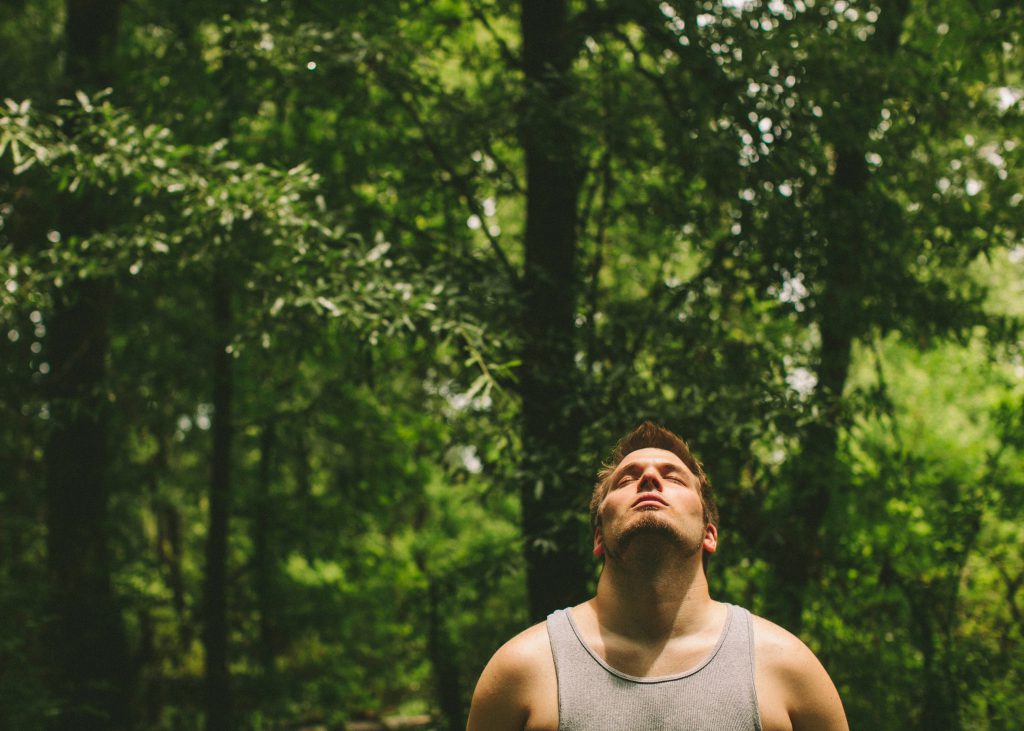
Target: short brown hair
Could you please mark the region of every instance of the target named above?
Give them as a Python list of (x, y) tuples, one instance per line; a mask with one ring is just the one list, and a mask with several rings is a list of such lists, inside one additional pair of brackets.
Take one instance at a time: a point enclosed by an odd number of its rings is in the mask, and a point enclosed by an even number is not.
[(650, 448), (662, 449), (678, 456), (691, 472), (697, 477), (703, 508), (705, 525), (712, 524), (717, 527), (719, 518), (717, 507), (711, 485), (700, 462), (693, 456), (684, 440), (672, 431), (650, 421), (645, 421), (617, 442), (608, 461), (600, 469), (590, 502), (591, 530), (596, 529), (599, 524), (599, 513), (600, 505), (610, 489), (610, 478), (625, 456), (639, 449)]

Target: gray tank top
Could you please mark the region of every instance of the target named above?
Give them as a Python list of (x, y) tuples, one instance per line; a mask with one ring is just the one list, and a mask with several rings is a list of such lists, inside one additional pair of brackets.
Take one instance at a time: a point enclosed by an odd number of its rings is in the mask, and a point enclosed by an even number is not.
[(547, 617), (547, 628), (555, 664), (558, 688), (559, 731), (758, 731), (762, 729), (754, 683), (754, 650), (750, 615), (745, 609), (727, 604), (727, 617), (721, 636), (709, 656), (694, 668), (677, 674), (660, 677), (635, 677), (615, 670), (585, 643), (568, 610), (557, 610)]

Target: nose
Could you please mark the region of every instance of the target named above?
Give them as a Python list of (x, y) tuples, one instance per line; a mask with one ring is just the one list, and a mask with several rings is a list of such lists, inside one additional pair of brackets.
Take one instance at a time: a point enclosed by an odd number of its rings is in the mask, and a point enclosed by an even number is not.
[(638, 482), (637, 490), (640, 492), (647, 491), (655, 491), (662, 492), (663, 488), (661, 476), (656, 468), (652, 466), (644, 470)]

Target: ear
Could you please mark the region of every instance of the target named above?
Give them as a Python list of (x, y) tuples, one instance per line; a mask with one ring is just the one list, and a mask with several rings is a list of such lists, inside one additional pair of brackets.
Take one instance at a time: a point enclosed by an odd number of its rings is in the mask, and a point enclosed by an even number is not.
[(714, 553), (717, 549), (717, 529), (715, 525), (710, 523), (706, 525), (702, 546), (704, 551), (708, 553)]
[(603, 544), (603, 539), (600, 526), (596, 526), (594, 533), (593, 555), (597, 557), (603, 557), (605, 552)]

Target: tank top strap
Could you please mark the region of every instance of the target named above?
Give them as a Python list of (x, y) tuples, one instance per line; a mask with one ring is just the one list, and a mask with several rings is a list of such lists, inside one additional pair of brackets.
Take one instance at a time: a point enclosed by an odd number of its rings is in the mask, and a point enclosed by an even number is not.
[(578, 672), (579, 668), (584, 667), (593, 662), (592, 657), (572, 626), (567, 608), (554, 611), (547, 617), (547, 629), (553, 657), (556, 669), (556, 674), (570, 672)]

